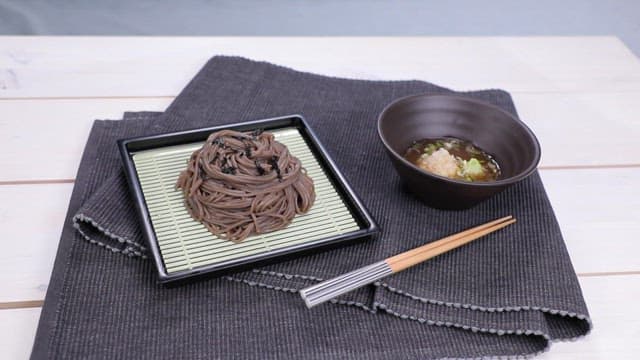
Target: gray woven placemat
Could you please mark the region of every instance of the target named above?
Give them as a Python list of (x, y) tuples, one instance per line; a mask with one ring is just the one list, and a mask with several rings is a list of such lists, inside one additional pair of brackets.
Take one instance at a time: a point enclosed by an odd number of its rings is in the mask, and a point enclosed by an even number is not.
[[(417, 93), (447, 93), (451, 91), (419, 81), (381, 82), (338, 79), (298, 72), (269, 64), (230, 57), (215, 57), (200, 71), (165, 113), (126, 113), (123, 121), (97, 121), (92, 129), (78, 174), (35, 344), (33, 357), (162, 358), (472, 358), (531, 355), (545, 350), (552, 340), (572, 339), (586, 334), (592, 328), (578, 282), (538, 174), (475, 208), (460, 212), (446, 212), (427, 208), (403, 192), (375, 134), (375, 120), (382, 107), (397, 97)], [(120, 138), (298, 113), (307, 119), (358, 194), (384, 230), (378, 240), (169, 290), (155, 284), (152, 263), (143, 259), (145, 251), (116, 152), (115, 140)], [(336, 303), (307, 310), (294, 291), (308, 285), (456, 231), (508, 213), (518, 218), (519, 223), (494, 235), (344, 297)], [(465, 93), (516, 113), (509, 94), (498, 89)]]

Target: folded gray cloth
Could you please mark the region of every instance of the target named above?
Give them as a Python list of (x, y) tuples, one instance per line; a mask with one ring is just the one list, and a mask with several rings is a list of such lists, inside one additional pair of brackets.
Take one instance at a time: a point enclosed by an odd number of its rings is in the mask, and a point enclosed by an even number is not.
[[(474, 358), (530, 355), (546, 350), (552, 340), (574, 339), (587, 333), (592, 328), (584, 301), (553, 212), (537, 174), (473, 209), (457, 212), (430, 209), (403, 192), (376, 136), (375, 119), (384, 106), (398, 97), (418, 93), (451, 93), (446, 89), (420, 81), (383, 82), (339, 79), (298, 72), (269, 64), (231, 57), (215, 57), (206, 65), (164, 113), (126, 113), (123, 121), (97, 121), (94, 125), (79, 169), (69, 211), (73, 218), (64, 229), (32, 357), (221, 358)], [(383, 230), (373, 241), (169, 290), (155, 284), (152, 263), (143, 259), (146, 250), (123, 176), (115, 144), (115, 139), (291, 114), (303, 114)], [(511, 213), (519, 220), (517, 224), (488, 237), (343, 297), (332, 303), (308, 310), (295, 293), (298, 289), (460, 230)], [(492, 103), (516, 114), (509, 93), (498, 90), (462, 93)], [(112, 256), (90, 242), (130, 256)]]

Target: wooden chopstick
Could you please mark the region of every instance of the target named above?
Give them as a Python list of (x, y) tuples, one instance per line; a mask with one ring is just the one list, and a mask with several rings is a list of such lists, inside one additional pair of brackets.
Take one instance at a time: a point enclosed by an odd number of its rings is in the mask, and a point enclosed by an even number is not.
[(385, 259), (386, 262), (394, 273), (401, 271), (422, 262), (466, 244), (478, 238), (498, 230), (516, 222), (516, 220), (510, 215), (449, 236), (425, 245), (413, 249)]
[(396, 273), (446, 252), (466, 244), (488, 234), (512, 224), (516, 221), (512, 216), (507, 216), (449, 236), (436, 241), (396, 255), (350, 272), (300, 290), (299, 293), (309, 308), (317, 305), (368, 284), (372, 283), (392, 274)]

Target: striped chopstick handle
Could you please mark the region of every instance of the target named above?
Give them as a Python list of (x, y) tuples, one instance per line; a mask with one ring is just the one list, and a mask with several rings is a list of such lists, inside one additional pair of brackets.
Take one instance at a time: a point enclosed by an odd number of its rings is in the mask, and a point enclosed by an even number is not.
[(308, 308), (315, 306), (361, 287), (372, 283), (385, 277), (393, 273), (391, 268), (386, 261), (380, 261), (375, 263), (317, 284), (298, 291), (305, 302)]

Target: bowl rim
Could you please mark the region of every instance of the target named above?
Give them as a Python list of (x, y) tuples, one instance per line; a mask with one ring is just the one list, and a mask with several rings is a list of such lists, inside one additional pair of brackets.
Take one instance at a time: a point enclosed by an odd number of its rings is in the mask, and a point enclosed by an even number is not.
[[(541, 158), (541, 147), (537, 138), (531, 129), (522, 121), (512, 114), (493, 104), (458, 94), (414, 94), (396, 99), (384, 107), (378, 116), (377, 121), (377, 132), (380, 139), (385, 147), (391, 155), (401, 162), (413, 169), (418, 171), (422, 174), (441, 180), (453, 183), (467, 186), (486, 187), (492, 187), (512, 184), (521, 180), (529, 176), (536, 170)], [(382, 132), (381, 127), (381, 123), (383, 118), (391, 108), (396, 106), (404, 102), (408, 102), (419, 98), (446, 98), (473, 103), (477, 105), (487, 107), (497, 111), (503, 114), (521, 126), (533, 141), (534, 147), (534, 159), (528, 167), (522, 171), (510, 177), (490, 182), (471, 182), (453, 179), (435, 174), (422, 169), (409, 161), (399, 154), (390, 146)]]

